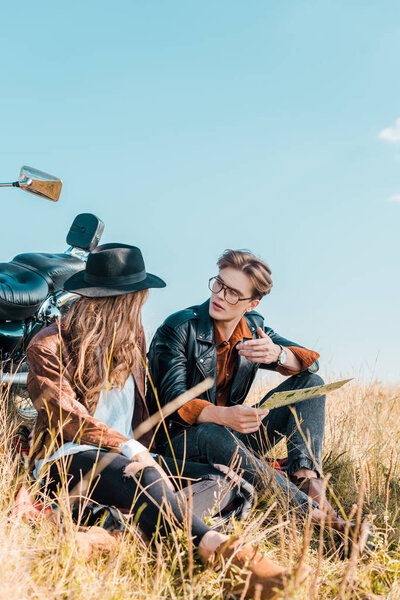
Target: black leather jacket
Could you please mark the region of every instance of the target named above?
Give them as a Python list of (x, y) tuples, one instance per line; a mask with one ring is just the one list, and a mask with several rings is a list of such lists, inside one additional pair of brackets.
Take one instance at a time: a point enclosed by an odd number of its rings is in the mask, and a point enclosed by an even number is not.
[[(153, 390), (153, 386), (157, 389), (159, 402), (162, 407), (207, 377), (211, 377), (214, 381), (213, 387), (202, 395), (201, 398), (215, 404), (216, 400), (217, 361), (213, 322), (209, 314), (209, 299), (205, 303), (182, 310), (169, 316), (156, 332), (149, 349), (148, 357), (150, 378), (147, 387), (147, 403), (150, 414), (157, 412), (158, 408)], [(277, 363), (267, 364), (258, 364), (248, 361), (245, 357), (238, 355), (238, 367), (231, 388), (228, 405), (242, 404), (252, 384), (259, 367), (270, 370), (276, 370)], [(297, 344), (282, 337), (269, 327), (264, 326), (264, 320), (261, 314), (253, 311), (245, 314), (245, 319), (254, 339), (258, 337), (257, 328), (261, 327), (275, 343), (285, 347), (302, 347)], [(165, 419), (169, 434), (172, 438), (191, 426), (175, 412)], [(156, 442), (161, 450), (167, 438), (162, 425), (158, 430)], [(307, 369), (311, 372), (316, 372), (319, 368), (317, 360)]]

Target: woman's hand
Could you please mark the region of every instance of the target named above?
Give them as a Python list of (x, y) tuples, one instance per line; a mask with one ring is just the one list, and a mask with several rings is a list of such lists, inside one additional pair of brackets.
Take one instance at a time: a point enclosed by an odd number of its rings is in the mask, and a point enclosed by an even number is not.
[(147, 450), (139, 453), (135, 455), (131, 458), (131, 464), (127, 468), (127, 475), (135, 475), (140, 470), (146, 467), (151, 467), (157, 470), (167, 486), (172, 492), (175, 492), (173, 485), (167, 474), (155, 460)]

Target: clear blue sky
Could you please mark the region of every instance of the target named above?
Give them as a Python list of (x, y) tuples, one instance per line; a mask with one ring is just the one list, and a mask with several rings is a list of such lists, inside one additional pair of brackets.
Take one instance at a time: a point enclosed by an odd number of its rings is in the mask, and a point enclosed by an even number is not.
[(64, 184), (60, 202), (53, 204), (15, 190), (1, 190), (1, 261), (7, 261), (21, 251), (63, 251), (69, 226), (77, 212), (94, 212), (106, 223), (103, 242), (120, 241), (141, 247), (149, 270), (165, 278), (169, 287), (152, 292), (144, 316), (149, 335), (170, 312), (207, 299), (207, 279), (216, 273), (215, 260), (225, 248), (249, 248), (270, 263), (275, 287), (259, 306), (269, 325), (287, 337), (320, 352), (323, 374), (356, 376), (393, 382), (400, 381), (399, 314), (400, 126), (395, 124), (400, 115), (400, 4), (398, 0), (230, 1), (120, 1), (2, 3), (0, 46), (0, 91), (1, 139), (0, 182), (15, 179), (23, 163), (62, 177)]

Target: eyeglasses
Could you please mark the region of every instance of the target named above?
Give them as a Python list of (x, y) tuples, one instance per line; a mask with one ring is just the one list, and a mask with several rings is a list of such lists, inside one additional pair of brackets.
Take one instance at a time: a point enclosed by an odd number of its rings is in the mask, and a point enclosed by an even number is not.
[(213, 276), (215, 277), (210, 278), (208, 284), (209, 290), (216, 294), (219, 293), (223, 288), (224, 292), (224, 297), (227, 302), (232, 305), (236, 305), (239, 301), (252, 300), (254, 297), (245, 298), (241, 298), (237, 292), (228, 286), (226, 286), (217, 276)]

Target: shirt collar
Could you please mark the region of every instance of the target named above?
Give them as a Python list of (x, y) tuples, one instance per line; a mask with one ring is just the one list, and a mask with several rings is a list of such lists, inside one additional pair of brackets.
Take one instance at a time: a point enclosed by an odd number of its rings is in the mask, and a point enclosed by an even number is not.
[(217, 347), (229, 343), (233, 346), (242, 341), (246, 338), (251, 340), (252, 336), (246, 321), (243, 316), (237, 325), (230, 339), (226, 340), (225, 336), (223, 334), (220, 330), (216, 321), (214, 319), (214, 331), (215, 343)]

